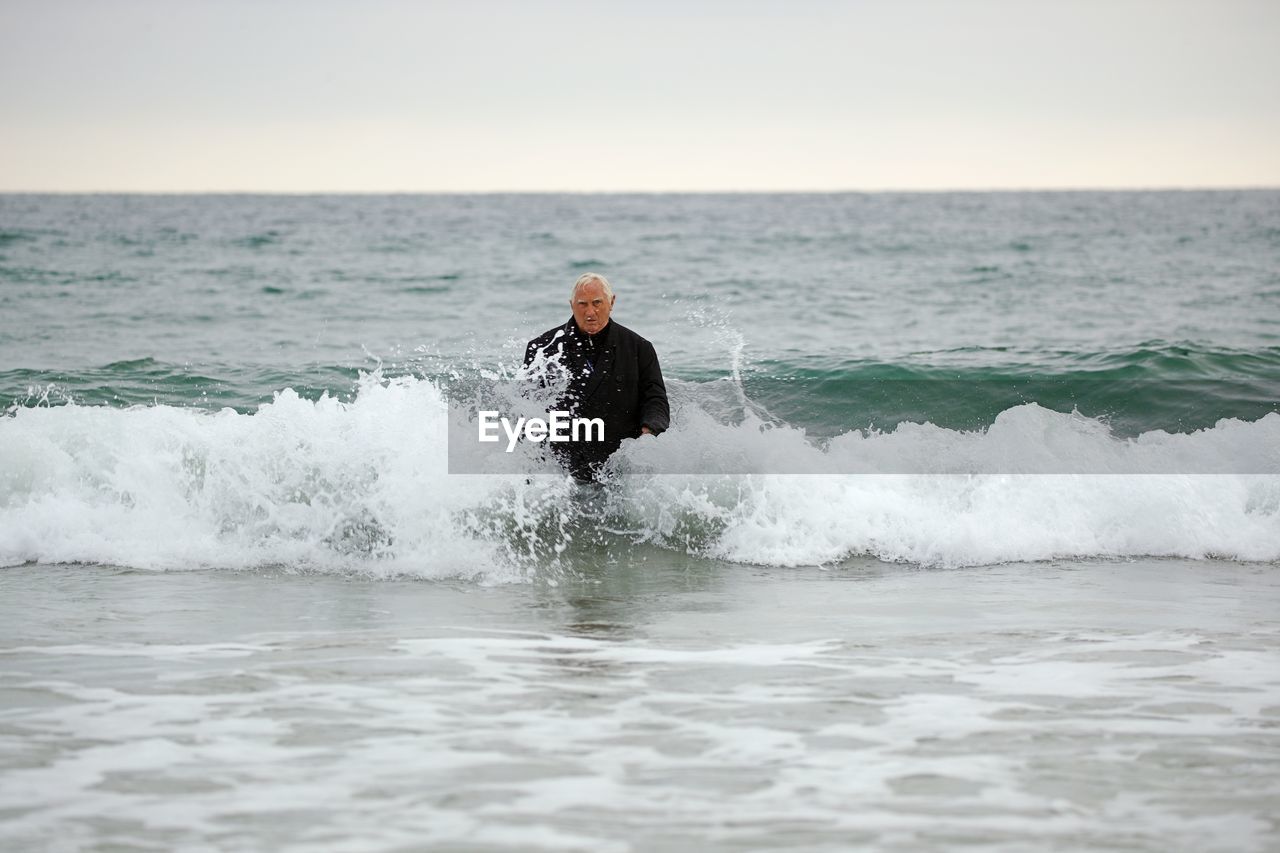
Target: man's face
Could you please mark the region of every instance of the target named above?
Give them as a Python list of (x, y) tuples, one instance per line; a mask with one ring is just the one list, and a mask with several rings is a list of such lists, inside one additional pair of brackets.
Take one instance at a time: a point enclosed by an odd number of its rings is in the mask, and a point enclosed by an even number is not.
[(613, 302), (613, 299), (606, 297), (603, 287), (598, 281), (591, 281), (577, 289), (571, 302), (574, 319), (579, 329), (588, 334), (594, 335), (602, 330), (608, 322)]

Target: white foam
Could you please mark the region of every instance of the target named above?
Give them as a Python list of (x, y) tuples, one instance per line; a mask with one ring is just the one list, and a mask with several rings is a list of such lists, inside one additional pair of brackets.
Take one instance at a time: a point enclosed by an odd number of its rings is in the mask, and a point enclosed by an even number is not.
[[(449, 475), (447, 452), (448, 407), (440, 387), (426, 379), (374, 375), (363, 376), (353, 401), (305, 400), (287, 388), (251, 415), (156, 405), (123, 409), (74, 405), (24, 409), (0, 420), (0, 565), (29, 561), (106, 563), (161, 569), (270, 566), (512, 580), (572, 558), (572, 487), (563, 475)], [(857, 553), (939, 566), (1069, 557), (1155, 555), (1280, 560), (1280, 414), (1249, 423), (1228, 420), (1188, 436), (1153, 432), (1121, 442), (1102, 423), (1026, 405), (1004, 412), (988, 430), (968, 433), (909, 423), (888, 434), (849, 432), (820, 448), (794, 427), (768, 425), (754, 417), (727, 424), (688, 404), (663, 438), (624, 442), (617, 471), (686, 470), (712, 473), (616, 477), (608, 489), (608, 528), (627, 530), (630, 538), (733, 561), (782, 565), (827, 564)], [(1009, 472), (1042, 470), (1047, 461), (1111, 474), (981, 474), (997, 463)], [(1186, 474), (1198, 467), (1256, 470), (1257, 474)], [(522, 456), (523, 471), (551, 471)], [(736, 474), (743, 470), (796, 472)]]
[(362, 378), (356, 399), (348, 404), (327, 396), (308, 402), (287, 388), (253, 414), (154, 406), (120, 409), (78, 406), (24, 409), (0, 423), (0, 561), (97, 562), (152, 568), (248, 567), (270, 565), (318, 568), (359, 566), (366, 571), (410, 571), (427, 575), (475, 575), (494, 571), (502, 562), (454, 514), (482, 502), (507, 485), (498, 478), (447, 477), (444, 400), (434, 383), (408, 378), (385, 380), (375, 375)]
[[(621, 478), (623, 510), (658, 543), (691, 548), (727, 560), (783, 565), (826, 564), (856, 553), (933, 565), (961, 565), (1085, 556), (1169, 556), (1267, 561), (1280, 559), (1280, 415), (1272, 413), (1253, 423), (1222, 419), (1215, 427), (1184, 435), (1153, 431), (1128, 440), (1117, 439), (1103, 422), (1027, 404), (1004, 411), (986, 431), (959, 432), (927, 424), (903, 424), (891, 433), (846, 432), (823, 447), (807, 440), (802, 429), (769, 424), (749, 415), (736, 425), (723, 424), (701, 411), (688, 411), (664, 439), (625, 442), (615, 467), (622, 472), (698, 470), (713, 474)], [(1193, 473), (1225, 470), (1256, 471), (1248, 474)]]

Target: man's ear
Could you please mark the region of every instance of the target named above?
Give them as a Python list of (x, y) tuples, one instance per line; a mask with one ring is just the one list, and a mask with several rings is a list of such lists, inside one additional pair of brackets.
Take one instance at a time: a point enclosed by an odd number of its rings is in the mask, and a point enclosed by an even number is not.
[(611, 297), (611, 308), (616, 302), (616, 294)]

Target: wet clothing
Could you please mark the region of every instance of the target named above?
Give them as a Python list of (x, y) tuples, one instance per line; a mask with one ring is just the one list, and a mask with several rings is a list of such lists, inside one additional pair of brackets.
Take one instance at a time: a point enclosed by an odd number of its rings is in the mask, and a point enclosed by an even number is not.
[(560, 363), (570, 374), (569, 388), (556, 405), (575, 417), (600, 418), (604, 423), (604, 441), (570, 442), (551, 446), (577, 479), (593, 479), (595, 472), (619, 446), (623, 439), (639, 437), (643, 425), (656, 435), (668, 428), (670, 415), (665, 386), (656, 352), (649, 341), (612, 320), (595, 336), (583, 332), (571, 317), (567, 323), (547, 331), (527, 344), (524, 362), (527, 367), (539, 351)]

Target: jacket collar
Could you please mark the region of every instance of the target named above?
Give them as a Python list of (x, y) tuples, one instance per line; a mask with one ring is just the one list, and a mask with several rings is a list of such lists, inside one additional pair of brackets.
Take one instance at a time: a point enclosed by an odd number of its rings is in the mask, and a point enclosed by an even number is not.
[(575, 319), (571, 316), (564, 327), (566, 336), (585, 342), (591, 342), (598, 346), (606, 343), (610, 338), (614, 322), (611, 318), (600, 332), (593, 336), (586, 333), (579, 328)]

